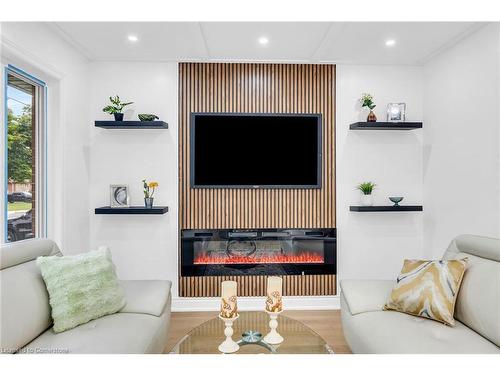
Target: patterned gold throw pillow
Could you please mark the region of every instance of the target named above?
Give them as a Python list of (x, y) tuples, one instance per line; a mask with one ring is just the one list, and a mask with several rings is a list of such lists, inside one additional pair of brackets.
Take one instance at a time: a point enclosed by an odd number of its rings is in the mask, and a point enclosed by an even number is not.
[(388, 303), (384, 306), (384, 310), (393, 310), (413, 315), (431, 319), (453, 326), (455, 322), (453, 317), (457, 295), (467, 266), (467, 258), (458, 260), (439, 260), (435, 261), (413, 260), (405, 260), (400, 274), (397, 279), (397, 284), (393, 289)]

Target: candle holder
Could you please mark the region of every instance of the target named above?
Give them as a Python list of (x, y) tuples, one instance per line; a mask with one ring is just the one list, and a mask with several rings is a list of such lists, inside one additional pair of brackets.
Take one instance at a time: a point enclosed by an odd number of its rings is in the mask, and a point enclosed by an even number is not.
[(225, 323), (225, 327), (224, 332), (226, 339), (219, 345), (218, 350), (223, 353), (233, 353), (239, 350), (239, 345), (232, 339), (233, 331), (232, 327), (235, 320), (238, 319), (239, 315), (235, 317), (231, 318), (225, 318), (219, 315), (219, 318)]
[(277, 319), (281, 311), (279, 312), (271, 312), (266, 310), (267, 314), (269, 315), (270, 319), (269, 323), (270, 331), (263, 339), (263, 340), (269, 344), (276, 345), (281, 343), (285, 340), (284, 339), (277, 331), (278, 323)]

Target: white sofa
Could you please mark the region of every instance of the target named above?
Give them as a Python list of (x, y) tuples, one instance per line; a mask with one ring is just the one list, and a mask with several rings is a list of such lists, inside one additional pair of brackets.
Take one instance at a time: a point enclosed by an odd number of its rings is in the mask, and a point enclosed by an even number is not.
[(48, 294), (45, 285), (35, 261), (38, 256), (61, 255), (57, 246), (53, 241), (46, 239), (33, 239), (3, 245), (0, 249), (0, 290), (1, 302), (0, 349), (2, 353), (160, 353), (164, 350), (168, 336), (171, 302), (170, 281), (120, 281), (126, 293), (127, 304), (120, 312), (100, 318), (58, 334), (53, 332)]
[(353, 353), (500, 353), (500, 240), (491, 238), (469, 235), (462, 235), (453, 239), (442, 259), (450, 259), (468, 257), (469, 263), (457, 300), (455, 312), (456, 325), (452, 327), (427, 319), (392, 311), (383, 311), (382, 307), (388, 299), (395, 281), (353, 280), (341, 280), (341, 313), (344, 335)]

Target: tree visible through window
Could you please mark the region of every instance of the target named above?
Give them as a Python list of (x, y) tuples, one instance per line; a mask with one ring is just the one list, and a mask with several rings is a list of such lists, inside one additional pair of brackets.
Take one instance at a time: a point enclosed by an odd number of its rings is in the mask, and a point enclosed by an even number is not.
[(15, 183), (22, 183), (27, 182), (31, 183), (32, 179), (32, 120), (31, 105), (25, 105), (19, 115), (15, 115), (12, 109), (8, 108), (8, 150), (9, 154), (8, 163), (8, 172), (9, 180)]
[(37, 84), (17, 73), (9, 71), (7, 75), (7, 171), (8, 175), (7, 188), (7, 241), (11, 242), (31, 238), (39, 234), (37, 218), (41, 217), (37, 213), (42, 207), (39, 203), (40, 190), (37, 185), (39, 164), (37, 149), (40, 139), (43, 135), (38, 127), (41, 123), (39, 106), (43, 99), (43, 92)]

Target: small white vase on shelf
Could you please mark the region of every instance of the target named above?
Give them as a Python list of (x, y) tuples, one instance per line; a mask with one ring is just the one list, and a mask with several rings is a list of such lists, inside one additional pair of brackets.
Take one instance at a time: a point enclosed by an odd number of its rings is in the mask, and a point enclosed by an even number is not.
[(238, 319), (239, 315), (233, 318), (224, 318), (219, 315), (219, 317), (225, 324), (224, 333), (226, 337), (224, 341), (219, 345), (218, 350), (223, 353), (233, 353), (239, 350), (239, 345), (232, 339), (233, 331), (232, 327), (235, 320)]
[(270, 318), (269, 325), (270, 329), (269, 333), (262, 339), (267, 343), (272, 345), (276, 345), (281, 343), (285, 340), (284, 339), (277, 331), (278, 323), (277, 319), (281, 311), (279, 312), (272, 312), (266, 311), (268, 314)]
[(372, 196), (371, 194), (367, 195), (363, 194), (361, 196), (361, 206), (373, 206), (373, 201)]

